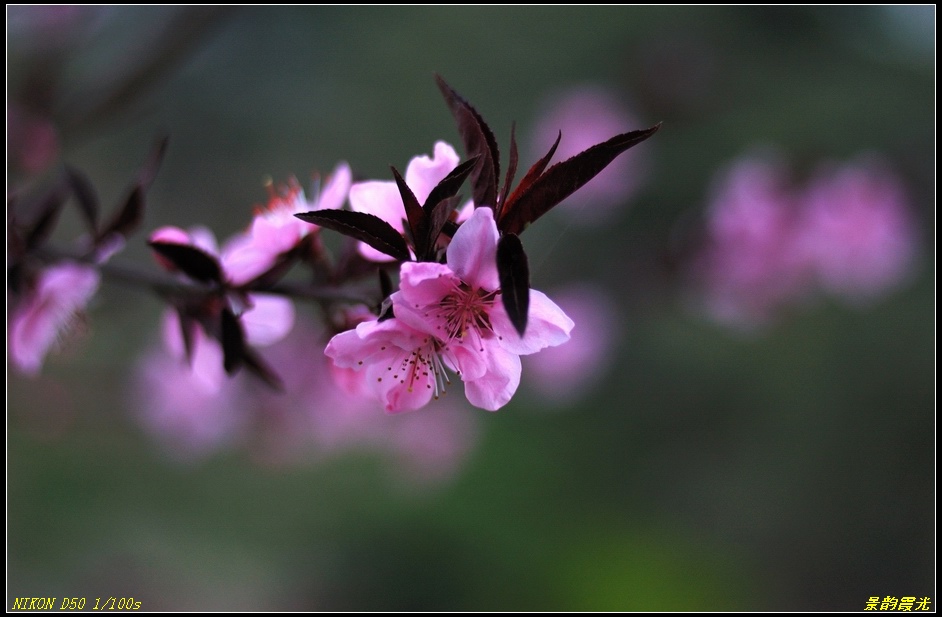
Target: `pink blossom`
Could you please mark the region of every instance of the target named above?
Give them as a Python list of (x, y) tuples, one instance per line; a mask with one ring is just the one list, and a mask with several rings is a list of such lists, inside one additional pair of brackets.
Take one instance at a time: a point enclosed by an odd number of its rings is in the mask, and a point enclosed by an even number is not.
[(508, 402), (517, 389), (520, 379), (520, 356), (534, 353), (545, 347), (558, 345), (568, 340), (573, 323), (556, 305), (540, 292), (531, 289), (528, 328), (522, 338), (514, 328), (499, 298), (499, 283), (496, 266), (497, 229), (490, 208), (480, 208), (459, 228), (447, 250), (447, 264), (406, 262), (400, 270), (400, 290), (392, 295), (395, 318), (364, 323), (333, 338), (325, 351), (340, 368), (359, 369), (389, 412), (421, 408), (441, 392), (448, 381), (446, 369), (455, 371), (465, 383), (465, 395), (473, 405), (490, 410), (497, 410)]
[(9, 328), (9, 350), (12, 363), (23, 373), (32, 375), (38, 373), (50, 348), (65, 335), (98, 289), (100, 276), (94, 268), (74, 263), (61, 263), (41, 271), (34, 285), (20, 300), (12, 312)]
[(187, 358), (181, 336), (179, 319), (174, 311), (167, 311), (163, 320), (162, 331), (163, 346), (152, 350), (139, 362), (134, 380), (133, 404), (135, 413), (146, 430), (150, 433), (174, 456), (187, 459), (204, 456), (232, 442), (242, 433), (248, 419), (243, 387), (238, 381), (228, 379), (223, 369), (223, 353), (220, 344), (196, 328), (192, 334), (191, 354)]
[[(240, 317), (248, 343), (255, 345), (269, 345), (286, 336), (293, 326), (295, 314), (293, 304), (286, 298), (266, 293), (234, 294), (229, 300), (234, 310)], [(188, 231), (174, 227), (163, 227), (153, 231), (149, 240), (197, 247), (213, 257), (220, 254), (215, 238), (211, 231), (202, 227), (195, 227)], [(235, 266), (231, 263), (234, 254), (237, 259), (243, 256), (231, 249), (229, 243), (223, 247), (219, 259), (222, 270), (231, 283), (231, 272), (244, 273), (248, 267), (253, 267), (249, 261), (239, 261)], [(157, 255), (158, 261), (170, 270), (175, 269), (172, 263)], [(258, 259), (263, 262), (272, 256), (258, 252)], [(237, 236), (236, 242), (241, 242), (242, 238)]]
[(717, 320), (740, 326), (754, 326), (770, 321), (780, 310), (809, 298), (816, 290), (837, 294), (856, 302), (863, 302), (898, 286), (912, 273), (919, 246), (918, 230), (900, 182), (884, 164), (872, 158), (838, 167), (833, 165), (821, 168), (804, 189), (786, 185), (784, 168), (768, 160), (746, 157), (721, 175), (707, 213), (706, 238), (695, 267), (709, 310)]
[[(405, 214), (402, 198), (395, 181), (367, 181), (354, 184), (350, 189), (350, 202), (352, 210), (377, 216), (391, 225), (400, 233), (404, 233), (403, 221)], [(436, 185), (458, 166), (460, 159), (452, 146), (442, 141), (437, 141), (434, 146), (434, 153), (432, 157), (425, 155), (415, 157), (409, 162), (404, 178), (406, 183), (415, 195), (420, 204), (424, 202)], [(359, 251), (364, 258), (377, 262), (390, 262), (393, 258), (363, 243), (359, 243)]]
[(785, 171), (777, 164), (761, 158), (744, 158), (719, 174), (707, 212), (705, 243), (695, 265), (705, 297), (707, 309), (717, 320), (734, 325), (749, 327), (766, 322), (782, 307), (807, 295), (810, 290), (810, 277), (808, 261), (797, 240), (798, 205), (785, 181)]
[(258, 428), (258, 455), (268, 464), (293, 464), (312, 458), (322, 460), (362, 452), (388, 456), (391, 470), (409, 479), (423, 483), (442, 481), (454, 473), (469, 454), (476, 438), (476, 420), (462, 405), (444, 404), (433, 414), (407, 414), (377, 417), (377, 401), (366, 392), (350, 392), (332, 381), (338, 372), (354, 376), (357, 371), (336, 368), (325, 355), (311, 356), (309, 351), (321, 344), (321, 336), (315, 331), (298, 326), (291, 335), (266, 351), (266, 359), (283, 380), (285, 392), (275, 392), (265, 388), (247, 389), (248, 397), (244, 399), (250, 405)]
[(874, 297), (898, 286), (912, 272), (919, 245), (917, 227), (900, 180), (880, 161), (871, 159), (859, 161), (839, 167), (822, 168), (813, 179), (804, 195), (804, 209), (801, 231), (801, 242), (812, 264), (818, 283), (827, 291), (858, 301)]
[(572, 331), (570, 340), (566, 343), (527, 357), (525, 363), (531, 390), (548, 402), (555, 404), (567, 404), (577, 399), (602, 379), (611, 363), (614, 350), (618, 343), (619, 335), (617, 309), (612, 300), (599, 288), (586, 284), (574, 284), (554, 294), (557, 303), (577, 325)]
[[(618, 134), (639, 128), (641, 124), (613, 94), (600, 85), (591, 84), (573, 88), (549, 98), (543, 111), (540, 115), (533, 130), (530, 149), (534, 160), (545, 154), (561, 132), (561, 140), (555, 156), (555, 160), (565, 160)], [(607, 220), (636, 193), (645, 178), (647, 164), (642, 148), (623, 153), (575, 194), (567, 198), (559, 207), (571, 213), (578, 211), (578, 217), (569, 218), (578, 223), (597, 225)]]
[(444, 481), (455, 474), (471, 453), (477, 440), (478, 427), (475, 417), (461, 400), (445, 398), (436, 405), (435, 413), (405, 414), (384, 417), (388, 448), (402, 466), (401, 470), (408, 479), (425, 484)]
[(328, 179), (320, 193), (313, 201), (307, 201), (302, 189), (295, 181), (278, 193), (273, 193), (268, 205), (256, 214), (247, 232), (235, 237), (228, 242), (222, 256), (231, 282), (237, 285), (246, 283), (268, 270), (276, 261), (278, 257), (294, 248), (305, 236), (318, 228), (295, 217), (295, 214), (324, 209), (341, 209), (350, 189), (352, 174), (348, 165), (340, 163)]
[[(374, 320), (360, 324), (354, 329), (339, 334), (332, 338), (325, 351), (337, 368), (356, 371), (355, 375), (345, 371), (342, 375), (346, 390), (359, 390), (368, 392), (383, 404), (386, 411), (391, 413), (418, 409), (429, 403), (432, 398), (440, 396), (449, 381), (443, 356), (447, 351), (440, 341), (408, 326), (394, 318), (383, 321)], [(449, 363), (452, 367), (456, 364), (452, 358)], [(357, 375), (361, 381), (357, 385)]]

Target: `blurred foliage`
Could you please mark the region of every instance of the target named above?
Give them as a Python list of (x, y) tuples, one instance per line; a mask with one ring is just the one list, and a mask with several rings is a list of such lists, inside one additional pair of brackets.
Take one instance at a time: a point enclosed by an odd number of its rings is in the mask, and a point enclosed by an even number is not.
[[(698, 216), (713, 171), (756, 144), (778, 146), (802, 170), (864, 151), (881, 151), (905, 178), (932, 247), (935, 159), (933, 6), (892, 8), (374, 7), (246, 8), (210, 14), (157, 73), (92, 128), (73, 125), (81, 97), (147, 59), (186, 10), (155, 7), (104, 9), (61, 51), (60, 83), (45, 108), (60, 131), (61, 159), (87, 172), (107, 204), (115, 202), (158, 132), (170, 132), (170, 150), (151, 193), (145, 226), (207, 224), (223, 237), (247, 224), (253, 205), (265, 200), (263, 181), (329, 169), (342, 158), (363, 178), (383, 178), (439, 139), (458, 140), (431, 76), (440, 72), (487, 117), (505, 151), (512, 120), (528, 130), (543, 94), (574, 83), (600, 82), (621, 95), (646, 124), (665, 123), (647, 147), (653, 173), (645, 189), (613, 224), (594, 230), (569, 228), (563, 216), (552, 216), (525, 235), (536, 288), (592, 277), (617, 296), (625, 334), (615, 365), (591, 397), (551, 414), (522, 393), (499, 414), (480, 413), (484, 436), (466, 466), (451, 480), (436, 486), (413, 485), (368, 452), (316, 464), (271, 467), (238, 450), (194, 465), (169, 462), (141, 432), (127, 406), (127, 371), (155, 331), (160, 304), (142, 292), (106, 286), (91, 312), (92, 336), (67, 354), (51, 357), (38, 380), (11, 376), (8, 393), (8, 603), (25, 596), (135, 597), (145, 610), (301, 609), (380, 610), (861, 610), (870, 595), (932, 596), (934, 585), (934, 261), (927, 250), (916, 282), (899, 293), (861, 310), (826, 303), (802, 308), (763, 333), (732, 334), (687, 311), (661, 260), (680, 221)], [(18, 100), (39, 56), (29, 24), (8, 22), (8, 100)], [(147, 263), (143, 241), (130, 245), (119, 258)], [(80, 222), (66, 216), (60, 236), (74, 236)]]

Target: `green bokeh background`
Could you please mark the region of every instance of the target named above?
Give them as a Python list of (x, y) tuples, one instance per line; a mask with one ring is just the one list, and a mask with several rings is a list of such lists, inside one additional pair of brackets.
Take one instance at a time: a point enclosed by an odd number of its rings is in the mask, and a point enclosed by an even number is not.
[[(192, 465), (171, 461), (141, 432), (128, 408), (127, 373), (154, 333), (162, 306), (144, 292), (106, 285), (89, 313), (93, 335), (65, 355), (50, 357), (39, 380), (9, 374), (7, 459), (8, 609), (16, 596), (133, 597), (146, 609), (549, 610), (863, 610), (868, 596), (935, 596), (934, 216), (935, 130), (934, 6), (893, 8), (374, 7), (246, 8), (220, 13), (194, 47), (129, 105), (88, 130), (62, 125), (63, 159), (90, 175), (107, 206), (116, 203), (157, 133), (169, 131), (171, 146), (151, 193), (145, 227), (205, 223), (223, 238), (244, 226), (268, 175), (278, 180), (349, 161), (360, 178), (382, 178), (439, 139), (458, 140), (431, 76), (438, 71), (484, 114), (506, 151), (510, 123), (529, 128), (546, 94), (577, 83), (600, 82), (622, 96), (647, 125), (663, 120), (662, 130), (646, 145), (651, 174), (645, 188), (610, 226), (588, 231), (553, 215), (525, 235), (537, 289), (587, 277), (605, 286), (618, 301), (622, 344), (602, 383), (582, 400), (552, 414), (524, 390), (499, 414), (480, 414), (480, 441), (459, 473), (439, 486), (414, 486), (387, 472), (385, 460), (364, 451), (321, 463), (271, 468), (237, 449)], [(753, 336), (730, 332), (689, 311), (681, 292), (651, 256), (668, 247), (678, 222), (701, 211), (712, 173), (737, 155), (762, 144), (780, 147), (801, 174), (820, 160), (845, 160), (868, 150), (885, 155), (905, 180), (923, 229), (922, 261), (912, 283), (864, 309), (828, 301), (801, 308)], [(71, 50), (52, 114), (65, 118), (95, 92), (99, 80), (137, 62), (181, 9), (133, 7), (108, 12), (101, 27)], [(8, 96), (15, 97), (30, 63), (29, 45), (11, 37)], [(140, 235), (117, 259), (150, 265)], [(80, 223), (67, 213), (56, 236), (68, 240)]]

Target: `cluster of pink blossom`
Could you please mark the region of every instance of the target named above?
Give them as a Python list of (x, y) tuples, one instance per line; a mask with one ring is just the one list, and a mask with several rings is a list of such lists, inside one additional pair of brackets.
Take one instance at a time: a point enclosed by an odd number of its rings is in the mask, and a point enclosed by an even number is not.
[[(50, 194), (29, 205), (38, 213), (25, 222), (10, 214), (10, 280), (15, 299), (9, 325), (11, 363), (26, 374), (37, 374), (47, 353), (73, 326), (105, 277), (150, 288), (166, 305), (160, 341), (139, 363), (134, 381), (134, 405), (142, 425), (180, 457), (194, 457), (234, 443), (250, 443), (268, 461), (276, 462), (313, 444), (321, 455), (359, 445), (382, 445), (426, 478), (444, 474), (464, 457), (475, 429), (454, 401), (433, 414), (406, 414), (402, 420), (370, 421), (377, 407), (390, 414), (418, 409), (443, 396), (453, 382), (461, 381), (469, 404), (493, 412), (509, 403), (521, 383), (521, 357), (568, 342), (575, 323), (544, 294), (530, 287), (529, 265), (519, 235), (536, 220), (588, 182), (624, 152), (654, 134), (658, 127), (620, 134), (549, 166), (562, 137), (512, 187), (517, 166), (517, 145), (511, 132), (510, 157), (502, 185), (496, 139), (478, 112), (439, 77), (438, 85), (457, 123), (468, 159), (463, 162), (451, 144), (435, 142), (432, 153), (411, 159), (403, 176), (393, 167), (393, 180), (354, 181), (351, 169), (343, 162), (308, 197), (296, 181), (271, 189), (268, 203), (256, 211), (248, 227), (219, 246), (210, 229), (163, 226), (150, 233), (148, 243), (164, 274), (136, 271), (108, 262), (141, 223), (146, 192), (154, 178), (166, 144), (163, 140), (139, 171), (126, 199), (108, 223), (99, 223), (97, 195), (86, 177), (68, 168)], [(74, 252), (62, 252), (48, 242), (60, 211), (73, 199), (90, 231)], [(322, 328), (311, 328), (297, 313), (297, 300), (315, 302), (323, 318)], [(321, 238), (325, 229), (347, 236), (336, 259)], [(231, 380), (240, 368), (259, 380)], [(597, 347), (589, 333), (582, 334), (583, 347)], [(457, 195), (468, 180), (471, 197)]]
[(819, 290), (856, 304), (881, 296), (904, 283), (913, 271), (920, 244), (918, 228), (901, 183), (885, 163), (870, 155), (842, 165), (822, 165), (803, 188), (793, 186), (780, 159), (752, 156), (735, 162), (718, 176), (708, 208), (704, 241), (694, 263), (694, 273), (708, 312), (718, 321), (750, 328), (770, 321), (783, 309), (812, 298)]
[(261, 463), (277, 466), (309, 461), (312, 456), (321, 461), (350, 452), (377, 452), (388, 456), (393, 470), (413, 480), (428, 481), (444, 480), (465, 461), (476, 439), (476, 418), (452, 398), (433, 413), (384, 416), (375, 402), (363, 394), (344, 387), (345, 379), (317, 349), (323, 346), (323, 333), (297, 322), (290, 335), (265, 348), (267, 360), (282, 379), (283, 391), (276, 391), (252, 380), (228, 379), (222, 367), (223, 352), (218, 342), (198, 332), (187, 360), (177, 315), (166, 313), (159, 341), (137, 363), (128, 398), (140, 424), (174, 458), (185, 461), (203, 458), (225, 448), (244, 447)]

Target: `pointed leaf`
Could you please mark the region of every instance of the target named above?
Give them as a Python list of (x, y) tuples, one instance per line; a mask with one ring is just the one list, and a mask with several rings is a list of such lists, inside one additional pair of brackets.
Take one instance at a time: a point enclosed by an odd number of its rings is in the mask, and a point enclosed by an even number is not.
[(274, 370), (250, 347), (245, 347), (242, 354), (242, 360), (247, 370), (262, 380), (266, 385), (279, 392), (285, 392), (284, 383)]
[(221, 312), (221, 343), (223, 348), (224, 362), (224, 368), (227, 374), (233, 374), (242, 364), (246, 353), (245, 336), (242, 326), (238, 319), (228, 307)]
[(518, 150), (515, 135), (515, 121), (511, 126), (510, 146), (509, 161), (504, 183), (498, 202), (496, 215), (497, 217), (505, 205), (515, 175), (518, 163)]
[(555, 153), (561, 139), (561, 130), (554, 143), (548, 152), (530, 168), (518, 186), (502, 205), (500, 214), (498, 220), (504, 216), (512, 209), (512, 205), (519, 197), (525, 193), (540, 176), (543, 172)]
[(393, 302), (391, 298), (387, 297), (380, 304), (377, 321), (382, 322), (391, 319), (395, 316)]
[(440, 201), (433, 208), (429, 220), (429, 230), (428, 253), (423, 260), (434, 260), (436, 245), (438, 239), (444, 227), (449, 221), (449, 217), (461, 200), (460, 196), (456, 195)]
[(503, 303), (511, 322), (522, 338), (526, 329), (529, 304), (529, 276), (528, 261), (519, 237), (512, 233), (503, 235), (498, 242), (497, 251), (497, 265)]
[(100, 240), (115, 232), (126, 237), (140, 226), (143, 220), (144, 208), (144, 192), (141, 186), (135, 186), (130, 193), (122, 207), (118, 210), (113, 218), (102, 230), (99, 234), (98, 239)]
[(621, 153), (649, 138), (660, 128), (660, 124), (648, 129), (629, 132), (615, 137), (605, 142), (596, 145), (550, 168), (538, 178), (518, 196), (512, 194), (510, 206), (502, 212), (497, 226), (502, 232), (519, 234), (530, 224), (585, 184), (601, 171)]
[(182, 307), (178, 307), (177, 312), (179, 319), (180, 332), (184, 348), (185, 356), (188, 363), (191, 363), (194, 349), (194, 336), (198, 321), (189, 315)]
[(392, 281), (388, 272), (382, 268), (378, 268), (378, 273), (381, 295), (382, 299), (384, 300), (390, 296), (393, 292)]
[(435, 79), (455, 119), (468, 157), (481, 156), (471, 178), (473, 192), (472, 196), (476, 207), (484, 206), (493, 208), (496, 204), (499, 173), (499, 153), (493, 133), (475, 108), (446, 83), (437, 73)]
[(99, 200), (96, 192), (93, 186), (85, 174), (74, 168), (67, 167), (66, 172), (70, 185), (78, 203), (79, 208), (89, 226), (90, 230), (93, 235), (97, 235), (98, 212), (99, 208)]
[(137, 174), (137, 183), (144, 191), (148, 190), (156, 177), (166, 152), (169, 136), (163, 136), (157, 140), (148, 157), (142, 165)]
[(343, 234), (364, 242), (374, 248), (400, 261), (408, 261), (410, 257), (407, 245), (402, 235), (386, 222), (378, 217), (365, 213), (350, 211), (325, 209), (306, 213), (295, 214), (297, 218)]
[(456, 222), (449, 219), (443, 225), (440, 233), (445, 235), (449, 238), (453, 238), (455, 234), (459, 228), (459, 226)]
[(47, 208), (33, 225), (27, 234), (26, 239), (26, 246), (31, 248), (39, 245), (47, 238), (54, 228), (61, 210), (61, 205), (55, 205), (55, 206)]
[(40, 245), (49, 235), (53, 230), (63, 206), (68, 197), (68, 179), (63, 176), (58, 179), (55, 185), (32, 205), (29, 210), (38, 212), (34, 221), (23, 232), (26, 247), (30, 248)]
[(398, 188), (402, 198), (416, 254), (423, 254), (426, 250), (427, 227), (426, 214), (413, 192), (395, 167), (391, 167)]
[(475, 155), (459, 165), (454, 169), (433, 188), (425, 202), (423, 208), (426, 214), (430, 214), (432, 209), (440, 202), (445, 199), (454, 196), (458, 191), (468, 176), (473, 170), (475, 165), (480, 157)]
[(221, 268), (216, 258), (193, 246), (163, 242), (149, 242), (150, 247), (161, 256), (170, 261), (177, 268), (189, 277), (200, 282), (206, 282), (221, 283), (223, 278)]

